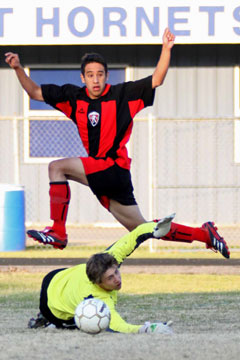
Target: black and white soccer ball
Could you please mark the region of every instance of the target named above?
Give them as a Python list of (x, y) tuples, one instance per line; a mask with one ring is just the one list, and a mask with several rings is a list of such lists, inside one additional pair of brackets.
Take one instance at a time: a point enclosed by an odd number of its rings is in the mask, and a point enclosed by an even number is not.
[(108, 307), (102, 300), (95, 298), (90, 298), (85, 300), (84, 300), (76, 307), (75, 312), (74, 318), (76, 326), (82, 331), (88, 333), (93, 334), (97, 334), (104, 330), (109, 326), (110, 320), (110, 311)]

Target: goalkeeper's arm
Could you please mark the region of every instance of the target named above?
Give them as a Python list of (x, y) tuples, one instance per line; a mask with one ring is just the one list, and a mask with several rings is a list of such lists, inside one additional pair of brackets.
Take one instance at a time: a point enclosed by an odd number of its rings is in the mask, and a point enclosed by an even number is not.
[(144, 223), (140, 225), (132, 231), (124, 236), (114, 244), (105, 250), (115, 257), (119, 264), (121, 264), (125, 258), (129, 256), (139, 245), (145, 241), (150, 238), (160, 238), (164, 236), (169, 232), (173, 218), (174, 218), (175, 214), (161, 218), (158, 222), (152, 222)]
[(104, 299), (105, 302), (108, 306), (110, 310), (111, 314), (111, 320), (109, 326), (109, 330), (113, 332), (128, 333), (146, 333), (150, 334), (155, 333), (161, 333), (170, 334), (172, 333), (172, 329), (170, 327), (173, 321), (169, 321), (165, 323), (161, 322), (157, 322), (153, 323), (147, 322), (146, 321), (144, 325), (134, 325), (126, 322), (115, 309), (112, 299), (109, 302), (109, 299)]
[(123, 260), (131, 254), (141, 243), (150, 238), (153, 237), (153, 232), (156, 225), (156, 223), (152, 222), (148, 223), (145, 223), (140, 225), (132, 231), (124, 236), (116, 242), (113, 245), (106, 249), (106, 252), (110, 253), (117, 260), (119, 265), (123, 262)]

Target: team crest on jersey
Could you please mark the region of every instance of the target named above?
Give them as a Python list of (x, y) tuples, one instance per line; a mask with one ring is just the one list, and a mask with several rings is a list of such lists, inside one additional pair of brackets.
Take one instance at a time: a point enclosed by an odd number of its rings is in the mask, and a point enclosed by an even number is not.
[(98, 113), (94, 111), (88, 114), (88, 118), (91, 123), (92, 126), (94, 127), (98, 124), (100, 117), (99, 113)]

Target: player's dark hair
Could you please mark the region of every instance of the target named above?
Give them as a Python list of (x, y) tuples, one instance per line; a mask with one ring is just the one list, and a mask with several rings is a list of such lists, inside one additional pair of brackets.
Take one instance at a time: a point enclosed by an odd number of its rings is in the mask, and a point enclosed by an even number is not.
[(106, 74), (108, 71), (108, 69), (107, 64), (105, 60), (100, 54), (96, 53), (87, 53), (82, 57), (81, 62), (81, 72), (84, 76), (85, 70), (86, 65), (90, 63), (95, 62), (102, 64), (104, 66), (105, 72)]
[(97, 283), (97, 284), (101, 283), (102, 277), (105, 272), (110, 268), (115, 265), (118, 266), (118, 262), (117, 261), (111, 254), (107, 253), (97, 253), (90, 257), (88, 261), (87, 260), (86, 272), (89, 279), (92, 283)]

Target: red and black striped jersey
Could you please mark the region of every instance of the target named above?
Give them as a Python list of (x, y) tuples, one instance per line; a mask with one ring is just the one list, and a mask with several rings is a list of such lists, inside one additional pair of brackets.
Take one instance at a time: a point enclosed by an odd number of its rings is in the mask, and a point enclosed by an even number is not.
[(96, 99), (91, 99), (88, 95), (88, 91), (86, 87), (79, 87), (74, 85), (68, 84), (61, 86), (50, 84), (41, 85), (44, 102), (61, 111), (76, 124), (83, 144), (89, 156), (104, 159), (111, 158), (120, 166), (127, 169), (130, 169), (130, 160), (128, 157), (126, 146), (132, 131), (133, 121), (134, 116), (142, 109), (153, 104), (155, 91), (152, 87), (152, 75), (143, 79), (114, 85), (107, 84), (100, 98)]

